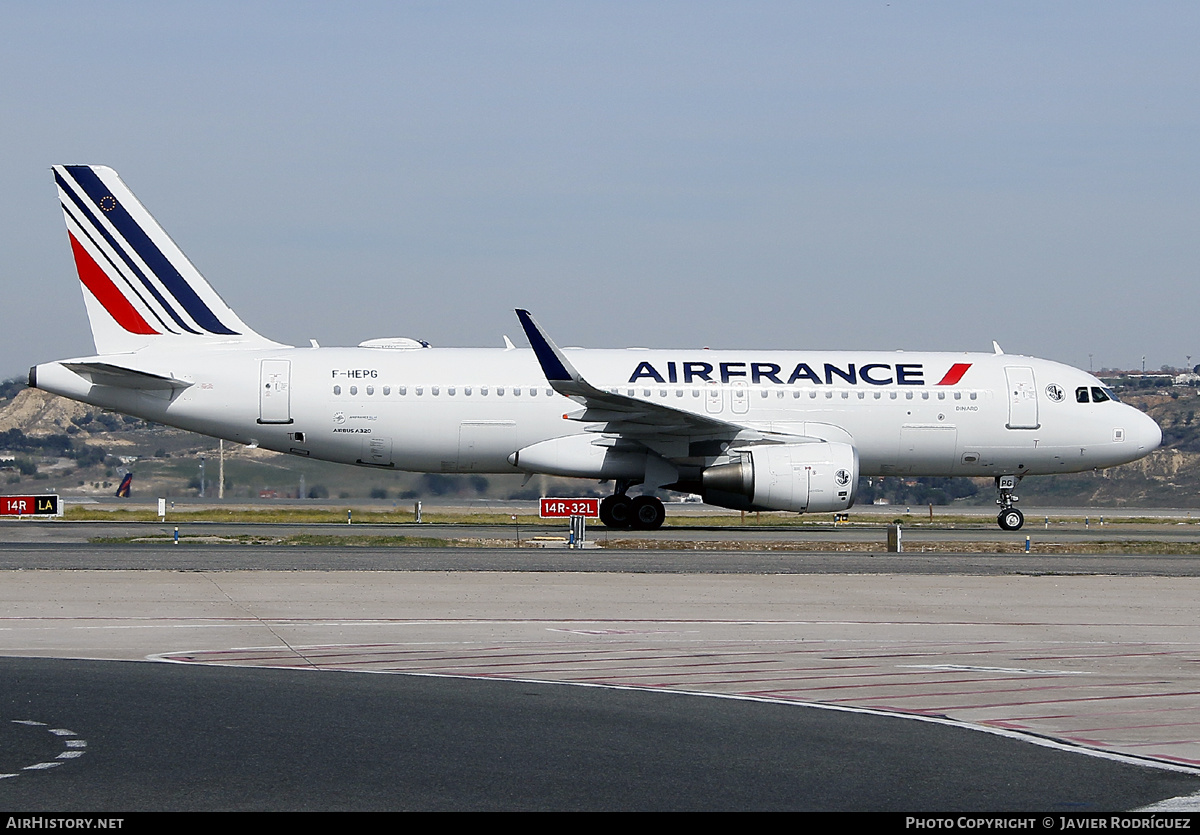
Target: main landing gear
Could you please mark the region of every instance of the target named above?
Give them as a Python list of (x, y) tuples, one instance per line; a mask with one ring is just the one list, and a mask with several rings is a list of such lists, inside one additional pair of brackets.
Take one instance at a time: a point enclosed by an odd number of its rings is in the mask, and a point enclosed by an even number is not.
[(1023, 526), (1024, 520), (1023, 513), (1014, 506), (1018, 499), (1012, 492), (1019, 480), (1020, 476), (1001, 476), (996, 478), (996, 484), (1001, 496), (996, 500), (1001, 509), (997, 520), (1000, 528), (1006, 531), (1017, 531)]
[(600, 520), (606, 527), (618, 529), (653, 530), (660, 528), (665, 519), (665, 509), (663, 503), (657, 498), (645, 495), (631, 498), (625, 494), (629, 484), (618, 484), (617, 492), (601, 501), (599, 511)]

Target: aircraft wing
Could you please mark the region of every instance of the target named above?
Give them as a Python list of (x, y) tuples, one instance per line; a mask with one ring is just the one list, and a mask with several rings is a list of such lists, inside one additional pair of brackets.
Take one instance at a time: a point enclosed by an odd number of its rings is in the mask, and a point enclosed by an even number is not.
[(567, 415), (568, 419), (597, 424), (588, 430), (601, 434), (614, 441), (627, 440), (649, 447), (670, 460), (691, 456), (691, 442), (709, 440), (741, 445), (816, 442), (820, 439), (766, 431), (687, 411), (649, 400), (643, 400), (597, 388), (582, 377), (527, 310), (517, 309), (516, 313), (551, 387), (557, 392), (584, 406), (584, 411)]

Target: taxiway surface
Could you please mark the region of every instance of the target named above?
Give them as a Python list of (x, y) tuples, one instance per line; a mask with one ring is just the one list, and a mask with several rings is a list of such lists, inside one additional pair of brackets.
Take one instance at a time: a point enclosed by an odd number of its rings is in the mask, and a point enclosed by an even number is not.
[[(0, 616), (2, 734), (17, 735), (18, 762), (1, 763), (0, 806), (13, 809), (248, 808), (747, 808), (1070, 811), (1131, 809), (1200, 790), (1198, 579), (1190, 557), (1060, 556), (1051, 561), (1001, 555), (628, 551), (524, 551), (493, 549), (35, 544), (10, 539), (1, 551), (4, 611)], [(150, 658), (174, 664), (122, 663)]]

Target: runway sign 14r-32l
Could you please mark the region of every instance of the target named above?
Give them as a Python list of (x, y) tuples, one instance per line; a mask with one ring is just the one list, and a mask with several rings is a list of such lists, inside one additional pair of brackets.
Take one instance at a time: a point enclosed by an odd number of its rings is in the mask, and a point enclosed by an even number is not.
[(541, 518), (566, 518), (574, 516), (582, 516), (590, 518), (595, 518), (599, 516), (599, 498), (541, 498), (540, 513)]

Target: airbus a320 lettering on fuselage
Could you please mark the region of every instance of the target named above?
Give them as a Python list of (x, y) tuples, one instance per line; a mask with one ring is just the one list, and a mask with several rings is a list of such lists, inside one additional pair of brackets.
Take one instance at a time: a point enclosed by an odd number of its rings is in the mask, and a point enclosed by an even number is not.
[(1161, 429), (1147, 416), (1122, 402), (1094, 376), (1056, 362), (1000, 353), (920, 353), (560, 349), (527, 311), (516, 311), (531, 348), (442, 349), (408, 338), (372, 339), (353, 348), (294, 347), (268, 340), (251, 329), (228, 307), (112, 170), (101, 166), (55, 166), (54, 173), (96, 347), (96, 355), (37, 365), (30, 372), (30, 385), (92, 405), (205, 434), (295, 455), (376, 468), (443, 473), (535, 473), (611, 481), (616, 489), (601, 505), (601, 518), (608, 526), (650, 529), (663, 524), (664, 504), (652, 495), (627, 495), (635, 485), (701, 494), (706, 502), (733, 509), (836, 513), (852, 506), (860, 476), (989, 476), (997, 479), (1000, 527), (1014, 531), (1024, 523), (1012, 491), (1024, 476), (1084, 471), (1136, 461), (1161, 444)]

